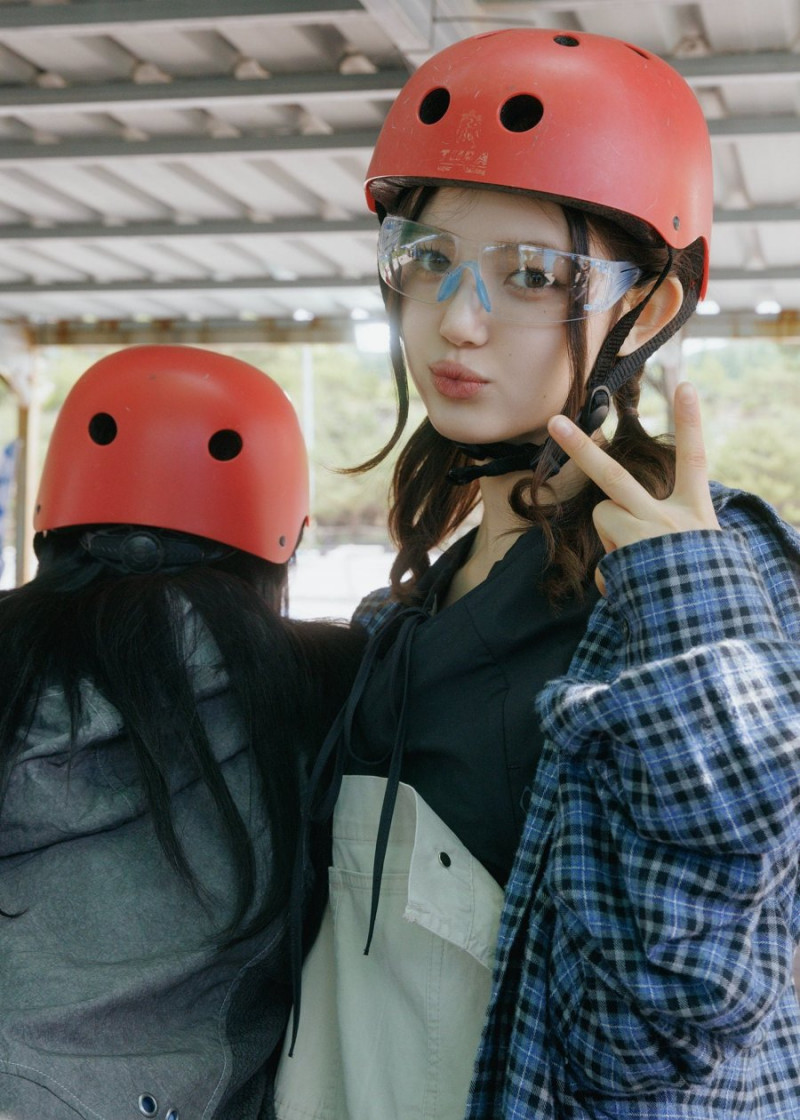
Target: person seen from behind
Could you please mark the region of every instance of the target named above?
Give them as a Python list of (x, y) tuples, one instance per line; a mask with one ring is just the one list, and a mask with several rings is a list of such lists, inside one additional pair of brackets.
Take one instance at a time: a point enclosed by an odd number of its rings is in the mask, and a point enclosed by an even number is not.
[[(308, 518), (308, 466), (298, 421), (288, 397), (268, 376), (243, 361), (190, 346), (142, 346), (119, 351), (99, 360), (74, 384), (59, 414), (46, 455), (35, 512), (37, 572), (32, 581), (0, 596), (0, 1114), (6, 1120), (87, 1120), (156, 1117), (160, 1120), (261, 1120), (272, 1115), (272, 1080), (291, 999), (288, 910), (302, 789), (317, 750), (354, 676), (363, 640), (347, 626), (294, 622), (285, 616), (288, 567)], [(323, 888), (310, 865), (300, 877), (306, 937), (317, 927)]]

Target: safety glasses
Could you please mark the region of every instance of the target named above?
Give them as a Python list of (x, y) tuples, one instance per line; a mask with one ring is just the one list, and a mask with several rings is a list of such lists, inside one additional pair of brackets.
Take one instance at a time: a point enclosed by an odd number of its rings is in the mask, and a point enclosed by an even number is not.
[(387, 285), (402, 296), (431, 305), (448, 300), (456, 293), (469, 272), (480, 304), (497, 319), (532, 326), (579, 320), (612, 307), (641, 277), (641, 270), (631, 263), (605, 260), (524, 243), (475, 243), (440, 229), (400, 217), (388, 216), (381, 225), (378, 252), (379, 272)]

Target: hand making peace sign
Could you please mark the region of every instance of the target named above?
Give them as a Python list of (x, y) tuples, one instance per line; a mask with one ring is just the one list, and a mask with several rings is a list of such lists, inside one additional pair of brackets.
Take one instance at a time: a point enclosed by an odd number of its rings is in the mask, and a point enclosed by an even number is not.
[[(548, 425), (549, 433), (578, 467), (602, 489), (608, 500), (600, 502), (593, 511), (594, 523), (606, 553), (647, 538), (697, 529), (720, 530), (710, 495), (698, 397), (695, 388), (690, 383), (681, 383), (676, 390), (674, 402), (675, 423), (676, 475), (673, 493), (667, 499), (657, 500), (619, 464), (610, 457), (565, 416), (552, 417)], [(601, 593), (605, 593), (604, 581), (598, 571), (597, 580)]]

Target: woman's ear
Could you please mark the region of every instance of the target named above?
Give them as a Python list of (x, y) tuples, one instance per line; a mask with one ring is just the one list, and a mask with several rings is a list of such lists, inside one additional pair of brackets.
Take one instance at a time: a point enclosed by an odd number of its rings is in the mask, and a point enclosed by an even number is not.
[(674, 318), (682, 306), (683, 298), (683, 287), (676, 275), (669, 275), (662, 283), (653, 295), (639, 317), (635, 325), (629, 333), (619, 351), (619, 355), (623, 356), (636, 350), (646, 343)]

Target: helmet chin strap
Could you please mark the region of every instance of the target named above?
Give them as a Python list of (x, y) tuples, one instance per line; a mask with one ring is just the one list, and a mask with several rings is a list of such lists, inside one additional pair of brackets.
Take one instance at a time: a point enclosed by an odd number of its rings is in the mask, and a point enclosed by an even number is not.
[[(670, 337), (676, 333), (695, 310), (699, 294), (697, 286), (693, 285), (686, 291), (682, 305), (676, 316), (642, 346), (621, 358), (617, 357), (620, 348), (652, 297), (671, 272), (674, 253), (668, 248), (668, 261), (651, 290), (643, 300), (619, 319), (605, 339), (586, 385), (584, 403), (574, 421), (582, 431), (590, 435), (602, 425), (609, 413), (613, 396), (629, 379), (635, 375), (650, 356)], [(470, 457), (480, 461), (473, 466), (454, 467), (447, 474), (448, 480), (457, 485), (463, 485), (482, 477), (493, 477), (520, 471), (535, 470), (546, 454), (550, 461), (547, 478), (555, 477), (569, 457), (550, 437), (543, 444), (500, 442), (484, 444), (454, 443)]]

